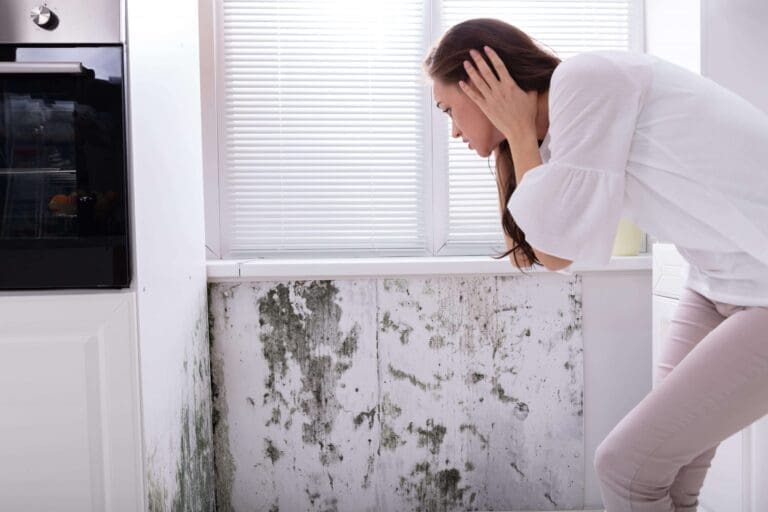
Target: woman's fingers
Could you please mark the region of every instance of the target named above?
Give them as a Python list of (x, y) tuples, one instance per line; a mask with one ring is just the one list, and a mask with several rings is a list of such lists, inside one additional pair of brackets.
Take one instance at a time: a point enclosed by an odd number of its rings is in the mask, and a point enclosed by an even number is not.
[(499, 82), (499, 80), (494, 74), (487, 62), (482, 56), (480, 52), (474, 49), (470, 49), (470, 53), (480, 74), (484, 79), (487, 84), (491, 87)]
[(492, 63), (502, 82), (508, 80), (515, 83), (503, 62), (496, 52), (491, 47), (483, 46), (485, 51)]
[(485, 81), (484, 77), (480, 74), (470, 61), (464, 61), (464, 65), (470, 80), (479, 92), (485, 96), (490, 92), (489, 84)]

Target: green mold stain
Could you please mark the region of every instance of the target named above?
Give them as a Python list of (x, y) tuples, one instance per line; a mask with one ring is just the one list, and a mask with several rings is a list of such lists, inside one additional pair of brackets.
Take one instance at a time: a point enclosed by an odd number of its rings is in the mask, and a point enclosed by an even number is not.
[(570, 339), (573, 335), (579, 328), (579, 325), (575, 324), (570, 324), (564, 329), (563, 334), (563, 339), (566, 340)]
[(515, 408), (514, 413), (517, 418), (521, 420), (525, 420), (530, 412), (527, 404), (518, 400), (517, 398), (511, 397), (506, 394), (503, 388), (500, 384), (496, 383), (493, 387), (491, 391), (498, 399), (504, 403), (511, 403), (515, 404)]
[(382, 318), (381, 323), (381, 331), (386, 332), (389, 330), (396, 330), (398, 325), (391, 320), (391, 314), (389, 311), (385, 311)]
[(341, 377), (343, 373), (344, 373), (352, 367), (352, 363), (350, 362), (345, 362), (337, 361), (333, 367), (333, 371), (337, 374), (338, 377)]
[(430, 463), (424, 462), (415, 465), (408, 478), (401, 476), (397, 492), (407, 497), (409, 501), (413, 503), (416, 510), (427, 512), (433, 512), (449, 510), (465, 510), (464, 496), (470, 486), (460, 487), (461, 475), (458, 469), (452, 468), (442, 470), (432, 473)]
[[(182, 429), (181, 450), (176, 469), (177, 491), (172, 503), (172, 510), (183, 510), (204, 511), (213, 510), (214, 502), (214, 484), (213, 457), (210, 434), (208, 432), (209, 425), (206, 411), (196, 409), (191, 414), (189, 408), (185, 405), (182, 409)], [(193, 428), (189, 426), (190, 414), (195, 415), (192, 420)]]
[(399, 338), (402, 345), (410, 343), (410, 336), (414, 329), (409, 325), (403, 323), (399, 324), (392, 321), (390, 311), (385, 311), (382, 318), (380, 328), (381, 332), (387, 332), (391, 330), (399, 332)]
[[(236, 467), (230, 450), (229, 431), (227, 420), (228, 408), (224, 383), (224, 365), (223, 360), (217, 353), (214, 333), (216, 320), (212, 310), (213, 302), (212, 295), (220, 290), (218, 285), (209, 285), (209, 333), (211, 368), (211, 389), (213, 405), (212, 420), (214, 450), (214, 461), (216, 488), (216, 507), (218, 511), (229, 512), (234, 509), (231, 504), (232, 486)], [(221, 293), (223, 303), (226, 305), (232, 294), (229, 289), (224, 289)], [(225, 330), (229, 324), (228, 320), (224, 326)]]
[(454, 377), (454, 372), (452, 371), (448, 371), (445, 375), (441, 375), (437, 373), (434, 373), (433, 376), (437, 382), (437, 385), (435, 385), (435, 388), (438, 389), (441, 387), (441, 383), (450, 379)]
[(284, 452), (275, 447), (273, 443), (270, 439), (265, 439), (266, 446), (265, 449), (265, 453), (272, 463), (274, 465), (277, 460), (282, 456)]
[(485, 379), (485, 375), (481, 373), (477, 372), (472, 372), (470, 375), (470, 379), (473, 384), (475, 384), (484, 379)]
[(166, 509), (166, 503), (168, 499), (168, 492), (166, 488), (158, 482), (151, 470), (148, 470), (146, 479), (148, 492), (148, 512), (164, 512)]
[(352, 358), (358, 347), (359, 334), (360, 324), (354, 324), (349, 334), (345, 337), (336, 353), (339, 358)]
[(358, 414), (353, 420), (355, 428), (359, 427), (367, 416), (370, 430), (373, 428), (374, 420), (375, 418), (376, 406), (368, 411), (364, 411)]
[(395, 379), (400, 380), (408, 380), (412, 385), (416, 386), (425, 391), (431, 386), (425, 383), (418, 380), (414, 375), (405, 373), (401, 370), (395, 368), (389, 363), (389, 372)]
[(410, 335), (413, 330), (414, 329), (410, 326), (406, 325), (400, 332), (400, 338), (401, 344), (408, 344), (410, 340)]
[(576, 308), (574, 309), (581, 309), (582, 305), (582, 302), (580, 297), (579, 297), (575, 294), (571, 293), (570, 295), (569, 293), (569, 299), (574, 307)]
[(406, 308), (415, 309), (416, 311), (420, 311), (423, 309), (419, 302), (416, 300), (400, 300), (398, 303), (401, 308)]
[(428, 343), (430, 348), (435, 349), (439, 349), (445, 346), (445, 339), (440, 335), (432, 335), (429, 339)]
[(271, 418), (265, 424), (265, 426), (270, 426), (268, 425), (274, 424), (279, 425), (281, 420), (281, 409), (279, 408), (274, 408), (272, 409)]
[(398, 292), (405, 292), (409, 294), (407, 280), (403, 279), (394, 279), (391, 278), (387, 279), (383, 279), (382, 285), (385, 291), (390, 291), (394, 289)]
[(481, 449), (486, 449), (488, 445), (488, 440), (485, 436), (478, 432), (476, 425), (472, 424), (460, 424), (460, 432), (469, 431), (480, 439), (482, 445)]
[(210, 323), (209, 310), (205, 303), (205, 299), (201, 298), (199, 315), (191, 336), (190, 348), (193, 354), (192, 364), (182, 364), (185, 370), (186, 379), (185, 386), (192, 391), (182, 404), (180, 414), (180, 437), (178, 453), (176, 461), (176, 492), (171, 498), (170, 510), (201, 512), (214, 510), (216, 502), (216, 488), (215, 484), (213, 438), (211, 408), (210, 339), (207, 327)]
[(374, 467), (375, 459), (373, 455), (369, 455), (367, 461), (367, 467), (366, 472), (363, 478), (363, 481), (361, 487), (366, 490), (370, 485), (370, 476), (374, 471)]
[(471, 462), (465, 462), (465, 471), (469, 472), (474, 470), (475, 469), (475, 465)]
[(324, 466), (328, 466), (332, 464), (337, 464), (343, 461), (344, 457), (340, 452), (335, 444), (331, 443), (324, 443), (319, 441), (320, 449), (320, 461)]
[(305, 489), (305, 493), (307, 494), (308, 499), (309, 499), (312, 506), (314, 506), (316, 500), (320, 498), (320, 493), (316, 492), (310, 492), (309, 489)]
[[(571, 312), (574, 318), (574, 322), (566, 326), (563, 332), (563, 339), (566, 340), (570, 339), (574, 333), (580, 330), (582, 326), (582, 301), (580, 296), (578, 296), (574, 293), (569, 293), (568, 296), (569, 299)], [(577, 279), (572, 283), (575, 287), (580, 281), (580, 277), (577, 276)]]
[(498, 338), (497, 338), (492, 341), (493, 350), (492, 353), (492, 359), (495, 360), (495, 357), (498, 351), (501, 347), (503, 344), (503, 340)]
[[(352, 359), (359, 345), (360, 327), (356, 322), (348, 332), (342, 332), (340, 325), (342, 311), (339, 305), (339, 291), (332, 281), (319, 281), (278, 283), (264, 294), (257, 302), (260, 325), (268, 327), (261, 330), (259, 338), (262, 345), (262, 351), (268, 367), (268, 374), (265, 379), (266, 388), (265, 401), (286, 403), (275, 387), (277, 382), (286, 377), (290, 358), (301, 370), (301, 389), (294, 399), (300, 409), (310, 421), (302, 424), (302, 441), (307, 444), (316, 444), (320, 446), (320, 460), (324, 465), (340, 461), (341, 455), (326, 440), (342, 407), (336, 397), (336, 388), (342, 375), (352, 366)], [(335, 358), (326, 352), (328, 347), (333, 351)]]
[(386, 424), (382, 424), (381, 428), (380, 441), (380, 446), (393, 451), (397, 449), (401, 444), (405, 444), (405, 442), (401, 441), (400, 437), (390, 426)]
[(548, 492), (544, 494), (545, 498), (552, 503), (552, 505), (556, 507), (557, 505), (557, 504), (552, 498), (551, 496)]
[(418, 441), (418, 447), (427, 446), (429, 450), (432, 454), (437, 454), (443, 441), (447, 429), (442, 425), (439, 424), (435, 425), (433, 419), (428, 419), (426, 423), (426, 428), (417, 427)]
[(387, 417), (398, 418), (402, 413), (402, 409), (398, 406), (392, 402), (391, 397), (389, 393), (385, 393), (382, 398), (381, 405), (381, 414)]

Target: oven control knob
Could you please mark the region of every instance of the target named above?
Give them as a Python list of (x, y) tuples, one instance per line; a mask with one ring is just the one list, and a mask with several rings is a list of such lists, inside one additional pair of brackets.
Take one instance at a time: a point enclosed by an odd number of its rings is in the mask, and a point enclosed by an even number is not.
[(47, 27), (54, 20), (55, 16), (51, 10), (47, 7), (43, 6), (39, 6), (32, 9), (30, 16), (35, 24), (41, 27)]

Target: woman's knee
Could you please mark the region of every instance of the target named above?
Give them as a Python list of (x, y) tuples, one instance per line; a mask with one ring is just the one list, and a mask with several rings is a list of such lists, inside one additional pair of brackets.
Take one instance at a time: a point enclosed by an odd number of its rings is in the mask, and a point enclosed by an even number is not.
[(595, 452), (594, 461), (594, 466), (599, 479), (605, 481), (623, 475), (627, 467), (628, 459), (628, 455), (624, 449), (609, 436), (603, 442), (599, 444)]

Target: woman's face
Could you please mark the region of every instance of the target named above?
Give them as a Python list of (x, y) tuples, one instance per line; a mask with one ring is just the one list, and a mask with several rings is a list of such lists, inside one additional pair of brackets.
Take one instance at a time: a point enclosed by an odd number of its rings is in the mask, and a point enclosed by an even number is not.
[(465, 94), (461, 90), (457, 84), (446, 84), (438, 80), (433, 80), (433, 95), (439, 108), (450, 116), (452, 124), (451, 135), (456, 138), (461, 137), (480, 157), (488, 157), (497, 146), (504, 140), (504, 136), (489, 120), (479, 107)]

